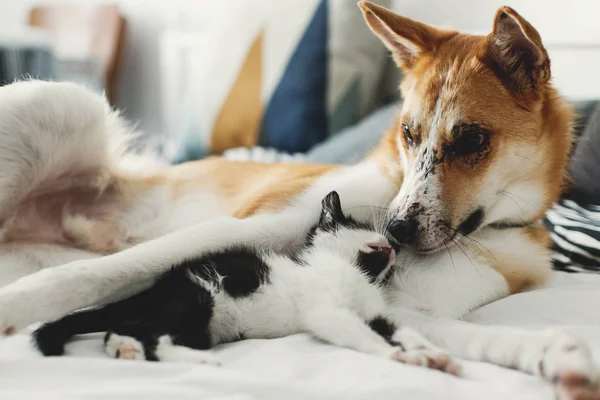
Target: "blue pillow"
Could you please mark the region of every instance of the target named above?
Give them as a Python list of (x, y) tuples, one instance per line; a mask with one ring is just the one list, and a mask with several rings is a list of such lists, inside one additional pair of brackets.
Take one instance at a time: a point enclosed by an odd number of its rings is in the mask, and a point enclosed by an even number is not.
[(181, 162), (213, 154), (220, 154), (232, 148), (261, 146), (289, 153), (305, 152), (343, 129), (356, 123), (371, 111), (378, 102), (379, 86), (387, 60), (387, 51), (367, 26), (356, 3), (345, 0), (297, 0), (269, 3), (269, 7), (255, 7), (252, 3), (235, 0), (222, 0), (212, 3), (211, 21), (201, 33), (206, 40), (193, 49), (195, 57), (190, 57), (190, 75), (185, 78), (191, 82), (182, 97), (186, 99), (179, 108), (183, 112), (174, 144), (169, 144), (168, 149), (175, 148), (174, 162)]

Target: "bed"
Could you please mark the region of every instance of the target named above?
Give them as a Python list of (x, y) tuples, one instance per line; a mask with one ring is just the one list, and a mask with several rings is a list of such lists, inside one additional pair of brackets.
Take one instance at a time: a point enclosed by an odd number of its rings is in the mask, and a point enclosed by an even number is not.
[[(81, 336), (67, 347), (67, 356), (43, 358), (30, 343), (30, 330), (0, 341), (0, 399), (70, 399), (75, 398), (98, 399), (218, 399), (222, 400), (271, 399), (407, 399), (414, 400), (437, 399), (525, 399), (529, 400), (554, 398), (552, 386), (533, 376), (483, 363), (465, 362), (462, 377), (458, 378), (436, 371), (404, 365), (320, 343), (303, 334), (273, 340), (248, 340), (221, 346), (214, 350), (224, 366), (218, 367), (177, 363), (159, 363), (110, 359), (103, 353), (101, 335)], [(587, 341), (593, 349), (596, 360), (600, 360), (600, 313), (597, 307), (600, 302), (600, 275), (556, 272), (548, 287), (508, 297), (481, 308), (467, 316), (468, 320), (482, 324), (501, 324), (533, 329), (556, 327), (567, 329)]]

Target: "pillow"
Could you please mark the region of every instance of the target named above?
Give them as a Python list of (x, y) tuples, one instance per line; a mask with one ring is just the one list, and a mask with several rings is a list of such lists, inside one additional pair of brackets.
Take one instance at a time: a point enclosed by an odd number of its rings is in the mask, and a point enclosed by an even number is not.
[(577, 142), (570, 166), (570, 173), (573, 180), (573, 184), (567, 196), (572, 199), (585, 204), (600, 204), (600, 103), (596, 102), (592, 102), (579, 106), (577, 110), (579, 117), (577, 126), (581, 131), (581, 135), (576, 138)]
[(565, 194), (564, 199), (557, 204), (548, 212), (545, 222), (550, 231), (554, 244), (553, 260), (555, 268), (569, 272), (600, 272), (600, 102), (590, 102), (577, 104), (577, 112), (579, 116), (576, 126), (576, 144), (569, 168), (573, 183), (569, 191)]
[(344, 128), (357, 122), (377, 104), (377, 90), (387, 56), (386, 50), (369, 30), (354, 0), (295, 0), (274, 2), (270, 0), (222, 0), (208, 3), (210, 20), (202, 32), (202, 42), (196, 46), (190, 65), (189, 86), (183, 108), (183, 115), (176, 145), (175, 161), (180, 162), (224, 151), (236, 147), (264, 146), (291, 153), (303, 152)]
[(246, 148), (242, 147), (226, 150), (222, 155), (223, 158), (231, 161), (250, 161), (260, 163), (304, 163), (308, 162), (305, 153), (297, 153), (291, 154), (271, 148), (257, 147)]
[(298, 162), (324, 164), (353, 164), (362, 160), (373, 148), (377, 146), (392, 123), (400, 107), (400, 103), (393, 103), (377, 110), (357, 124), (342, 131), (337, 135), (316, 146), (307, 153), (300, 153), (290, 154), (271, 148), (256, 147), (248, 148), (237, 148), (225, 151), (222, 156), (228, 160), (262, 162)]
[(372, 149), (376, 147), (383, 138), (386, 132), (391, 128), (400, 108), (401, 103), (397, 102), (386, 106), (374, 112), (366, 118), (356, 125), (346, 129), (338, 135), (317, 146), (306, 154), (309, 161), (315, 163), (338, 164), (353, 164), (362, 160)]

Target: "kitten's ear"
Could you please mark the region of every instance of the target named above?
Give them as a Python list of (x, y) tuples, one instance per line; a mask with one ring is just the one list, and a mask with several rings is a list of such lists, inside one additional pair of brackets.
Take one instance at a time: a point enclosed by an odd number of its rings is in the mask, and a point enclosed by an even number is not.
[(341, 222), (345, 220), (345, 217), (342, 210), (339, 196), (336, 191), (331, 191), (322, 201), (322, 211), (320, 219), (320, 223)]

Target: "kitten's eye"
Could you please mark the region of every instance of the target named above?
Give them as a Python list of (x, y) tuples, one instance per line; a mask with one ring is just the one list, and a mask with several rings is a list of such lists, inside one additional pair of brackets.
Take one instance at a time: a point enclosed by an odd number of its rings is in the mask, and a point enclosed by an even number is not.
[(467, 133), (462, 136), (455, 142), (454, 147), (454, 153), (459, 156), (464, 156), (478, 152), (485, 148), (489, 143), (489, 134), (482, 132), (477, 133)]
[(414, 139), (411, 133), (409, 126), (405, 123), (402, 124), (403, 132), (404, 136), (409, 146), (414, 146)]

